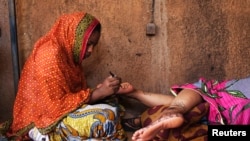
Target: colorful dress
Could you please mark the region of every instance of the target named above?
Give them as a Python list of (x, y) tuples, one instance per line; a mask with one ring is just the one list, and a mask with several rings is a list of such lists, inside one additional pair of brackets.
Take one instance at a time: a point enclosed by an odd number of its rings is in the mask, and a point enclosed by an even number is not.
[[(96, 27), (100, 27), (100, 24), (98, 20), (90, 14), (81, 12), (77, 12), (75, 13), (62, 15), (56, 22), (48, 33), (37, 41), (34, 46), (33, 50), (27, 59), (23, 68), (14, 105), (13, 117), (13, 121), (9, 135), (17, 138), (14, 140), (25, 140), (29, 131), (36, 131), (36, 128), (42, 135), (52, 134), (59, 127), (59, 123), (63, 122), (80, 109), (86, 106), (85, 104), (89, 101), (91, 93), (91, 89), (86, 87), (86, 82), (81, 65), (83, 59), (86, 51), (88, 40), (91, 34)], [(102, 112), (98, 112), (99, 114), (96, 121), (104, 123), (109, 122), (105, 119), (112, 120), (112, 122), (114, 129), (110, 130), (105, 130), (105, 137), (116, 136), (115, 134), (111, 134), (115, 130), (120, 130), (119, 123), (116, 121), (119, 117), (112, 117), (119, 114), (111, 113), (114, 115), (108, 115), (107, 118), (98, 118), (106, 109)], [(124, 132), (120, 135), (124, 138)]]
[(198, 91), (205, 101), (209, 103), (210, 107), (208, 115), (208, 120), (209, 124), (233, 125), (250, 125), (250, 86), (249, 88), (250, 82), (250, 77), (246, 77), (248, 78), (223, 81), (220, 82), (216, 80), (207, 80), (203, 78), (199, 78), (201, 79), (196, 83), (192, 84), (187, 84), (180, 86), (173, 86), (172, 89), (172, 93), (176, 95), (182, 89), (192, 89)]
[(96, 140), (108, 140), (119, 141), (127, 139), (125, 132), (122, 127), (120, 121), (120, 117), (122, 112), (120, 112), (119, 106), (112, 106), (108, 104), (97, 104), (91, 105), (85, 104), (79, 108), (75, 111), (70, 113), (59, 122), (55, 129), (46, 135), (42, 135), (36, 127), (35, 127), (29, 131), (29, 135), (33, 140), (40, 141), (62, 141), (67, 140), (71, 141)]

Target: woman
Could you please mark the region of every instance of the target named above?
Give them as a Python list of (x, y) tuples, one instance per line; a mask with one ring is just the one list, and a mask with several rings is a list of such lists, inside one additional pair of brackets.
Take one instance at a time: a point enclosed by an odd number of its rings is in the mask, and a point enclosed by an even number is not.
[(173, 141), (178, 140), (207, 140), (207, 124), (212, 125), (250, 125), (250, 86), (249, 88), (250, 81), (250, 77), (246, 77), (248, 78), (222, 81), (212, 80), (207, 80), (201, 77), (197, 83), (190, 83), (180, 86), (176, 85), (171, 88), (171, 93), (174, 95), (167, 95), (150, 93), (139, 90), (135, 90), (134, 92), (126, 95), (138, 100), (151, 108), (143, 113), (141, 117), (129, 120), (124, 125), (130, 126), (135, 128), (141, 126), (145, 128), (136, 130), (131, 139), (136, 141), (157, 140), (169, 140)]
[[(87, 13), (81, 12), (75, 13), (62, 15), (56, 22), (49, 32), (38, 40), (35, 44), (32, 52), (24, 65), (19, 83), (18, 92), (14, 103), (13, 120), (11, 128), (11, 137), (15, 137), (15, 140), (23, 140), (32, 138), (34, 140), (62, 140), (72, 138), (84, 139), (94, 137), (99, 138), (124, 139), (125, 136), (119, 122), (119, 116), (116, 107), (103, 104), (95, 107), (89, 107), (89, 104), (93, 104), (117, 92), (121, 84), (121, 79), (117, 77), (108, 76), (97, 88), (93, 89), (87, 87), (80, 63), (86, 58), (90, 56), (92, 51), (100, 39), (101, 25), (99, 21), (93, 16)], [(93, 110), (98, 110), (99, 117), (89, 123), (88, 131), (81, 133), (80, 128), (87, 128), (74, 124), (74, 122), (78, 123), (81, 118), (75, 117), (79, 111), (84, 109)], [(99, 125), (106, 123), (112, 125), (112, 129), (103, 128), (98, 130)], [(99, 121), (102, 123), (96, 124), (95, 128), (90, 129), (92, 123)], [(86, 112), (84, 116), (89, 119), (97, 114), (86, 115)], [(102, 117), (104, 112), (113, 116)], [(62, 124), (68, 124), (73, 126), (66, 126)], [(101, 110), (107, 107), (107, 111)], [(95, 134), (102, 131), (102, 134)], [(69, 130), (72, 132), (67, 132)]]

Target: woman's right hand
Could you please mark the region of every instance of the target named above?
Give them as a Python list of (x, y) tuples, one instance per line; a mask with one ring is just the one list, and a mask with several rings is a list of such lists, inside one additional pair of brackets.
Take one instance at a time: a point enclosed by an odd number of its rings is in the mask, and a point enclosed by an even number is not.
[(114, 94), (119, 90), (121, 83), (121, 78), (116, 76), (117, 77), (108, 76), (110, 77), (108, 77), (103, 81), (101, 86), (99, 86), (98, 90), (99, 88), (102, 94), (103, 92), (103, 95), (107, 95), (108, 96)]
[(121, 85), (121, 78), (116, 76), (117, 77), (108, 76), (110, 77), (108, 77), (100, 84), (98, 84), (96, 88), (93, 92), (91, 96), (90, 102), (92, 103), (105, 98), (106, 97), (116, 93), (119, 89)]

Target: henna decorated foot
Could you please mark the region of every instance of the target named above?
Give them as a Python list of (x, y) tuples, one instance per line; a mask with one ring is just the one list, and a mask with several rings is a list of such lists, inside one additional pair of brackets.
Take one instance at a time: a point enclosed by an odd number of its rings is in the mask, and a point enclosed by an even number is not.
[(133, 86), (129, 83), (128, 82), (125, 82), (121, 83), (121, 85), (118, 91), (117, 90), (117, 94), (124, 94), (132, 92), (135, 90)]
[[(128, 82), (124, 82), (122, 83), (121, 84), (121, 85), (119, 89), (116, 93), (119, 94), (131, 93), (131, 92), (135, 91), (134, 87)], [(98, 84), (96, 87), (96, 88), (100, 88), (102, 85), (103, 84)]]
[(133, 135), (132, 138), (133, 141), (148, 141), (154, 138), (158, 132), (159, 133), (162, 129), (176, 128), (182, 125), (184, 121), (182, 114), (178, 113), (174, 113), (170, 112), (165, 114), (156, 121), (149, 125), (136, 131)]

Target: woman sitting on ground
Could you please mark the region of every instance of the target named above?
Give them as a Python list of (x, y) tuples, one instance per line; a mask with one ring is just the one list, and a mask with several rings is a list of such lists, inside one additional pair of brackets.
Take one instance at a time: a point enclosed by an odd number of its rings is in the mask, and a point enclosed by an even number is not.
[[(101, 23), (95, 17), (88, 13), (82, 12), (75, 12), (68, 14), (64, 14), (60, 16), (50, 30), (35, 43), (33, 50), (25, 63), (21, 75), (18, 88), (18, 92), (15, 100), (13, 112), (13, 121), (10, 128), (3, 131), (8, 130), (8, 136), (9, 140), (26, 140), (47, 141), (72, 140), (79, 141), (87, 139), (98, 138), (113, 140), (125, 140), (126, 136), (120, 124), (118, 108), (108, 104), (96, 104), (115, 93), (120, 93), (119, 88), (121, 84), (121, 78), (109, 76), (103, 80), (99, 86), (93, 89), (88, 87), (81, 64), (85, 59), (89, 57), (100, 39), (101, 31)], [(6, 133), (0, 133), (1, 135)]]

